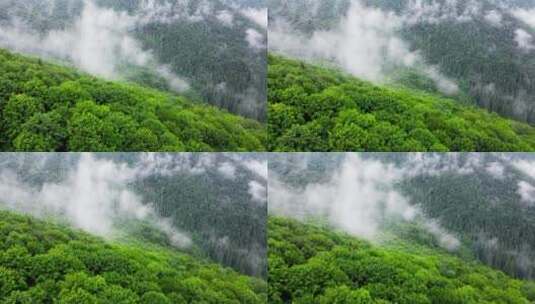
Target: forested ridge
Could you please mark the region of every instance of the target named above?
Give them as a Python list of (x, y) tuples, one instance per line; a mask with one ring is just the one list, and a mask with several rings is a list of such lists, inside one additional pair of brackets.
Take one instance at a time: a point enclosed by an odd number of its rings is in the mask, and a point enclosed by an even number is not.
[(177, 174), (170, 176), (150, 176), (135, 183), (133, 188), (143, 196), (144, 201), (152, 204), (162, 217), (171, 218), (176, 226), (192, 233), (194, 240), (206, 255), (219, 262), (246, 274), (262, 277), (267, 277), (267, 267), (265, 259), (267, 252), (265, 240), (267, 215), (267, 204), (254, 201), (249, 192), (249, 181), (256, 179), (252, 173), (237, 169), (239, 175), (233, 180), (223, 176), (215, 170), (211, 170), (202, 175), (190, 174)]
[(331, 68), (325, 68), (269, 54), (268, 84), (269, 88), (269, 112), (268, 135), (271, 140), (267, 149), (274, 151), (456, 151), (535, 151), (535, 129), (527, 124), (503, 118), (497, 115), (451, 99), (444, 98), (439, 95), (402, 87), (383, 87), (370, 84)]
[[(266, 118), (266, 52), (265, 47), (251, 46), (247, 38), (250, 31), (254, 31), (265, 45), (267, 33), (265, 28), (243, 15), (240, 8), (252, 7), (256, 8), (263, 7), (253, 1), (215, 0), (206, 1), (176, 0), (141, 1), (137, 0), (26, 0), (23, 5), (13, 0), (1, 0), (0, 5), (0, 25), (24, 29), (41, 38), (55, 31), (61, 31), (76, 27), (88, 3), (119, 13), (127, 13), (128, 16), (120, 15), (120, 19), (137, 18), (141, 21), (127, 29), (129, 34), (138, 42), (144, 51), (150, 52), (160, 64), (165, 65), (175, 75), (186, 80), (190, 85), (190, 93), (204, 102), (243, 116), (264, 122)], [(153, 71), (119, 63), (121, 67), (121, 77), (148, 85), (157, 89), (167, 88), (165, 82), (155, 77)], [(104, 33), (101, 37), (87, 37), (87, 39), (111, 39), (110, 35)], [(93, 17), (105, 23), (106, 12)], [(221, 22), (221, 16), (226, 16), (231, 23)], [(101, 31), (103, 25), (97, 23), (95, 31)], [(38, 50), (40, 46), (31, 46), (29, 51)], [(122, 61), (128, 62), (128, 58), (118, 58)]]
[(260, 123), (233, 115), (204, 104), (192, 102), (185, 97), (162, 92), (132, 84), (106, 81), (80, 73), (73, 69), (14, 54), (5, 50), (0, 50), (0, 123), (0, 130), (4, 135), (0, 141), (0, 148), (4, 151), (255, 151), (264, 150), (265, 130)]
[[(468, 255), (488, 266), (501, 271), (514, 278), (530, 280), (535, 279), (535, 208), (532, 189), (533, 156), (529, 153), (428, 153), (424, 154), (404, 153), (364, 153), (359, 155), (361, 161), (360, 166), (351, 167), (351, 170), (370, 173), (373, 178), (377, 162), (393, 170), (404, 170), (403, 176), (386, 186), (382, 185), (380, 189), (391, 187), (401, 196), (395, 201), (404, 201), (424, 214), (428, 221), (439, 223), (442, 228), (464, 245), (454, 253), (464, 256)], [(294, 189), (304, 197), (319, 197), (322, 193), (313, 196), (303, 194), (303, 189), (312, 189), (338, 183), (337, 172), (349, 169), (343, 154), (331, 153), (297, 153), (289, 156), (282, 154), (274, 155), (270, 160), (270, 175), (278, 177), (272, 185), (276, 185), (280, 182), (287, 186), (283, 189)], [(382, 231), (394, 231), (396, 235), (409, 233), (411, 241), (421, 238), (408, 226), (398, 224), (399, 218), (390, 216), (385, 212), (378, 221)], [(337, 227), (360, 221), (346, 220), (337, 217), (329, 219)], [(363, 198), (358, 197), (349, 201), (343, 208), (359, 208)], [(276, 201), (269, 204), (275, 210), (287, 214), (283, 206), (278, 206)], [(367, 193), (374, 206), (383, 206), (384, 200), (374, 201), (375, 196)], [(357, 181), (346, 181), (358, 189), (363, 185)], [(312, 204), (310, 216), (318, 216), (316, 208)], [(302, 218), (303, 214), (297, 210), (289, 214)], [(295, 205), (303, 204), (294, 198), (290, 200)], [(326, 200), (324, 208), (328, 209), (332, 202)], [(390, 176), (388, 172), (383, 172), (385, 180)], [(278, 193), (273, 186), (274, 196)], [(365, 187), (366, 191), (372, 191)]]
[[(469, 97), (470, 103), (507, 117), (532, 124), (535, 120), (533, 97), (535, 93), (533, 78), (534, 72), (533, 47), (529, 44), (525, 45), (519, 37), (519, 30), (524, 32), (530, 43), (535, 32), (532, 24), (515, 15), (518, 9), (525, 10), (529, 16), (534, 7), (533, 1), (499, 0), (457, 1), (425, 0), (416, 2), (403, 0), (355, 0), (369, 9), (379, 9), (384, 12), (390, 12), (403, 20), (392, 33), (408, 44), (410, 51), (417, 51), (427, 66), (437, 66), (443, 74), (452, 79), (458, 84), (463, 94)], [(303, 36), (308, 37), (317, 32), (333, 30), (347, 14), (352, 4), (351, 0), (325, 0), (319, 1), (297, 0), (291, 2), (283, 0), (269, 0), (270, 20), (287, 22), (292, 28)], [(383, 30), (390, 31), (388, 22), (384, 26)], [(366, 19), (372, 23), (374, 19)]]
[(265, 281), (240, 275), (231, 270), (197, 257), (191, 253), (180, 252), (157, 241), (157, 234), (153, 235), (148, 231), (149, 238), (142, 241), (131, 240), (127, 242), (107, 241), (63, 226), (8, 212), (0, 211), (0, 303), (145, 303), (150, 304), (185, 303), (265, 303), (267, 287)]
[(402, 190), (431, 217), (439, 219), (447, 229), (464, 236), (469, 240), (471, 249), (475, 256), (483, 262), (507, 273), (512, 276), (522, 278), (535, 279), (535, 209), (529, 204), (523, 203), (518, 193), (518, 182), (526, 177), (513, 168), (506, 167), (506, 177), (498, 179), (485, 172), (475, 172), (471, 174), (457, 174), (452, 172), (436, 176), (424, 175), (415, 177), (401, 183)]
[(269, 233), (268, 237), (269, 249), (269, 303), (383, 303), (411, 303), (463, 304), (472, 303), (513, 303), (528, 304), (535, 301), (535, 282), (512, 279), (503, 273), (492, 269), (479, 263), (468, 257), (462, 258), (454, 256), (439, 248), (432, 246), (431, 242), (414, 241), (408, 238), (380, 245), (370, 243), (316, 224), (306, 224), (285, 218), (271, 217), (269, 221)]
[[(123, 171), (138, 170), (143, 173), (135, 178), (129, 179), (125, 185), (115, 185), (134, 195), (140, 206), (152, 209), (162, 219), (168, 220), (171, 226), (187, 234), (201, 255), (224, 266), (232, 268), (240, 273), (263, 278), (267, 277), (266, 253), (266, 232), (267, 210), (266, 203), (256, 200), (251, 194), (251, 183), (257, 183), (260, 187), (267, 183), (264, 178), (244, 166), (245, 162), (262, 162), (262, 157), (255, 153), (238, 155), (222, 153), (174, 153), (153, 155), (134, 153), (105, 153), (95, 155), (94, 171), (104, 170), (106, 166), (123, 164)], [(9, 179), (19, 181), (19, 186), (10, 189), (8, 195), (0, 186), (0, 200), (13, 192), (20, 193), (21, 187), (35, 197), (40, 189), (47, 188), (51, 185), (64, 185), (76, 174), (80, 174), (81, 155), (73, 153), (65, 154), (5, 153), (0, 156), (0, 180), (7, 184), (4, 178), (8, 173)], [(143, 226), (136, 230), (137, 221), (132, 223), (127, 217), (116, 216), (119, 220), (119, 231), (122, 226), (128, 226), (131, 234), (140, 236), (145, 235)], [(31, 211), (20, 206), (32, 204), (23, 200), (14, 207), (26, 212)], [(220, 167), (232, 168), (233, 177), (220, 172)], [(79, 206), (83, 214), (92, 215), (90, 206)], [(92, 180), (83, 180), (85, 187), (96, 187)], [(76, 187), (68, 183), (66, 191), (76, 191)], [(100, 203), (104, 206), (117, 203), (105, 201)], [(47, 208), (41, 204), (29, 209)], [(87, 221), (99, 221), (90, 216)], [(95, 191), (107, 192), (97, 187)], [(25, 197), (23, 193), (18, 197)]]

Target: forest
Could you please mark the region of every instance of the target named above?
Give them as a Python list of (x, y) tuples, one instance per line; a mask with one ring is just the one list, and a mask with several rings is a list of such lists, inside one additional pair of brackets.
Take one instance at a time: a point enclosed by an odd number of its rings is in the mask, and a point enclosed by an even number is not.
[(175, 76), (188, 82), (188, 94), (196, 99), (238, 115), (264, 122), (266, 118), (266, 61), (267, 29), (242, 13), (249, 8), (259, 10), (265, 6), (254, 1), (226, 0), (194, 1), (188, 0), (134, 1), (116, 0), (48, 0), (42, 1), (28, 0), (22, 5), (12, 0), (1, 0), (0, 5), (0, 26), (6, 35), (0, 35), (0, 45), (10, 49), (74, 63), (97, 75), (115, 68), (114, 78), (126, 79), (147, 84), (154, 88), (173, 89), (153, 75)]
[(405, 303), (410, 304), (423, 303), (458, 304), (481, 303), (509, 303), (528, 304), (535, 301), (535, 282), (518, 280), (512, 278), (499, 271), (494, 270), (474, 260), (458, 258), (442, 250), (421, 242), (417, 243), (408, 239), (402, 239), (386, 244), (374, 244), (315, 223), (304, 223), (294, 220), (277, 217), (270, 217), (269, 222), (269, 303), (363, 303)]
[(264, 150), (266, 138), (265, 129), (261, 123), (234, 115), (205, 104), (192, 101), (186, 97), (125, 82), (112, 82), (99, 79), (61, 65), (47, 63), (42, 60), (18, 55), (5, 50), (0, 50), (0, 128), (0, 132), (5, 135), (0, 139), (0, 150), (5, 151), (95, 151), (99, 152), (118, 151), (253, 151)]
[[(532, 20), (534, 1), (518, 0), (443, 1), (437, 0), (411, 1), (397, 0), (354, 0), (296, 1), (267, 0), (270, 11), (271, 33), (312, 41), (319, 36), (335, 43), (338, 50), (330, 51), (328, 45), (311, 44), (310, 48), (317, 48), (318, 54), (314, 60), (335, 62), (340, 68), (361, 76), (371, 76), (369, 70), (379, 69), (381, 75), (366, 80), (381, 81), (390, 78), (397, 67), (410, 67), (425, 71), (433, 68), (445, 77), (438, 77), (433, 71), (435, 83), (446, 77), (455, 82), (463, 96), (462, 100), (500, 115), (532, 124), (535, 120), (533, 97), (535, 93), (533, 78), (535, 61), (533, 61), (535, 26)], [(285, 53), (293, 52), (291, 43), (287, 49), (282, 38), (272, 49)], [(309, 57), (305, 48), (291, 54), (299, 58)], [(360, 54), (352, 56), (365, 56), (366, 60), (353, 59), (349, 54)], [(340, 41), (336, 40), (341, 34), (345, 38)]]
[[(347, 297), (372, 297), (362, 303), (427, 303), (530, 303), (534, 302), (535, 256), (534, 237), (535, 225), (534, 156), (530, 153), (278, 153), (270, 156), (269, 221), (269, 276), (275, 275), (280, 283), (270, 290), (270, 298), (279, 303), (299, 303), (303, 302), (334, 303), (333, 297), (342, 290), (327, 294), (329, 289), (346, 285)], [(389, 272), (379, 278), (368, 274), (357, 277), (355, 273), (382, 269), (382, 265), (388, 265)], [(431, 289), (438, 285), (426, 275), (431, 275), (440, 282), (440, 289), (452, 289), (441, 295)], [(378, 260), (366, 260), (367, 265), (355, 262), (372, 256)], [(474, 281), (466, 276), (473, 273), (483, 275)], [(463, 286), (471, 295), (461, 295)], [(510, 293), (506, 285), (518, 290)], [(320, 277), (316, 281), (303, 278)], [(406, 283), (410, 277), (416, 282)], [(444, 294), (451, 301), (442, 300)], [(398, 274), (402, 280), (394, 281)], [(329, 273), (320, 271), (331, 269)]]
[[(267, 250), (265, 237), (266, 233), (267, 207), (261, 196), (265, 194), (266, 180), (262, 171), (267, 169), (262, 156), (253, 154), (198, 153), (168, 154), (109, 153), (85, 155), (77, 154), (33, 154), (6, 153), (0, 156), (0, 207), (48, 218), (70, 222), (74, 226), (103, 236), (127, 235), (139, 240), (148, 237), (149, 241), (153, 238), (147, 227), (156, 226), (153, 230), (167, 232), (169, 239), (173, 239), (175, 229), (181, 234), (185, 234), (196, 249), (198, 255), (247, 275), (263, 278), (267, 276), (266, 254)], [(117, 210), (123, 196), (128, 198), (126, 208)], [(67, 202), (57, 202), (63, 198), (62, 193), (68, 193)], [(109, 227), (114, 229), (102, 233), (99, 227)], [(88, 193), (79, 193), (80, 189), (87, 189)], [(90, 193), (92, 198), (83, 199)], [(115, 177), (109, 181), (108, 175)], [(10, 204), (14, 199), (19, 202)], [(149, 213), (140, 219), (137, 217)], [(160, 228), (161, 223), (168, 224)]]
[[(151, 243), (146, 239), (142, 242), (134, 240), (126, 242), (111, 242), (65, 226), (6, 211), (0, 211), (0, 303), (66, 303), (80, 304), (99, 303), (121, 303), (160, 304), (183, 303), (265, 303), (267, 284), (262, 280), (245, 276), (190, 253), (182, 252), (158, 242), (157, 233), (152, 232), (154, 236)], [(146, 235), (151, 235), (150, 228)]]
[(271, 139), (268, 145), (268, 150), (281, 152), (296, 151), (393, 151), (397, 152), (410, 151), (424, 152), (429, 151), (443, 152), (452, 151), (535, 151), (535, 129), (527, 124), (503, 118), (494, 113), (421, 89), (422, 87), (433, 86), (426, 79), (410, 73), (402, 79), (413, 85), (380, 86), (358, 79), (332, 67), (323, 67), (318, 64), (314, 65), (272, 54), (269, 58), (268, 84), (269, 88), (269, 110), (268, 135)]

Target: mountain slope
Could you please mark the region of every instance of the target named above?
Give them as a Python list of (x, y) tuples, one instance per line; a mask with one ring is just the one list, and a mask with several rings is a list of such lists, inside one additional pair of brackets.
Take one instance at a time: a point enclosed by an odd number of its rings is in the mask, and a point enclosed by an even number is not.
[[(267, 32), (265, 28), (247, 17), (239, 7), (218, 0), (201, 1), (183, 0), (132, 1), (118, 0), (68, 0), (24, 1), (0, 0), (0, 24), (6, 33), (0, 36), (0, 44), (22, 51), (70, 61), (87, 68), (89, 72), (109, 71), (113, 66), (117, 66), (116, 76), (142, 82), (145, 71), (136, 71), (138, 65), (153, 73), (179, 77), (187, 81), (193, 94), (208, 103), (240, 115), (262, 121), (266, 119), (266, 92), (265, 81)], [(258, 3), (240, 3), (245, 7), (258, 7)], [(88, 47), (97, 52), (98, 56), (89, 52)], [(145, 56), (155, 59), (147, 63)], [(120, 54), (116, 54), (118, 48), (125, 51)], [(60, 39), (47, 39), (59, 35)], [(150, 83), (159, 88), (161, 84)], [(96, 68), (104, 64), (108, 65), (101, 68)]]
[(535, 282), (514, 280), (501, 273), (473, 261), (460, 259), (440, 250), (418, 245), (409, 241), (400, 241), (396, 244), (386, 245), (375, 245), (328, 229), (281, 218), (269, 218), (269, 303), (442, 303), (511, 303), (528, 304), (535, 300)]
[[(263, 176), (267, 170), (264, 157), (256, 153), (246, 154), (206, 153), (107, 153), (103, 154), (53, 153), (5, 153), (0, 155), (0, 206), (40, 217), (50, 213), (67, 220), (75, 226), (102, 236), (99, 227), (116, 227), (115, 230), (122, 231), (122, 226), (129, 225), (132, 235), (144, 235), (143, 228), (135, 229), (136, 224), (128, 224), (132, 216), (124, 213), (145, 214), (147, 207), (157, 217), (153, 222), (165, 224), (164, 232), (172, 228), (188, 238), (203, 255), (220, 264), (230, 267), (243, 274), (265, 278), (267, 274), (266, 256), (267, 248), (265, 237), (266, 233), (267, 207), (262, 197), (266, 195), (267, 182)], [(117, 210), (116, 205), (127, 192), (129, 207)], [(81, 187), (91, 194), (91, 199), (83, 201), (86, 196), (78, 192)], [(44, 196), (41, 192), (61, 186), (62, 191), (52, 191)], [(108, 168), (114, 169), (103, 176), (98, 174)], [(72, 214), (72, 210), (80, 210), (75, 214), (84, 214), (81, 218)], [(68, 192), (68, 199), (60, 198), (63, 192)], [(117, 189), (121, 191), (120, 197), (115, 197)], [(53, 198), (51, 207), (46, 198)]]
[[(395, 231), (397, 236), (408, 233), (414, 242), (414, 229), (406, 229), (406, 222), (419, 223), (424, 229), (437, 237), (441, 246), (463, 256), (467, 254), (488, 266), (502, 271), (511, 277), (531, 280), (535, 279), (535, 197), (533, 173), (535, 166), (533, 155), (529, 153), (346, 153), (296, 153), (289, 156), (282, 154), (270, 157), (270, 211), (296, 218), (320, 218), (334, 226), (367, 239), (377, 239), (374, 232)], [(455, 248), (462, 243), (462, 249)]]
[[(472, 103), (498, 114), (532, 124), (535, 120), (533, 97), (535, 93), (535, 85), (533, 81), (535, 73), (534, 46), (535, 28), (529, 18), (535, 8), (533, 1), (497, 0), (459, 1), (425, 0), (421, 1), (389, 0), (374, 1), (370, 0), (328, 0), (324, 1), (310, 0), (269, 0), (268, 5), (272, 13), (270, 19), (275, 24), (289, 24), (290, 28), (305, 38), (324, 31), (334, 35), (338, 34), (337, 28), (348, 14), (353, 3), (357, 3), (367, 9), (366, 13), (351, 16), (355, 25), (369, 35), (358, 36), (359, 31), (355, 29), (355, 34), (347, 39), (350, 45), (354, 39), (363, 45), (380, 43), (383, 39), (399, 38), (407, 47), (406, 51), (413, 52), (423, 59), (426, 66), (435, 66), (443, 74), (456, 82), (463, 93), (468, 95)], [(374, 18), (377, 14), (377, 8), (390, 19)], [(367, 55), (373, 58), (376, 54), (371, 53)], [(365, 60), (357, 61), (367, 65)]]
[(211, 303), (264, 303), (265, 283), (259, 280), (246, 277), (188, 254), (177, 252), (167, 247), (145, 243), (110, 243), (84, 233), (28, 217), (2, 211), (0, 222), (0, 299), (1, 303), (190, 303), (194, 302)]
[(0, 49), (0, 68), (3, 72), (0, 78), (0, 129), (5, 136), (1, 139), (0, 148), (4, 151), (182, 151), (195, 151), (199, 150), (212, 151), (252, 151), (263, 150), (264, 130), (260, 123), (229, 114), (208, 106), (192, 102), (183, 97), (130, 84), (105, 81), (80, 73), (70, 68), (46, 63), (40, 60), (17, 55)]
[[(391, 88), (375, 86), (330, 68), (323, 68), (270, 54), (268, 78), (269, 88), (269, 116), (268, 131), (271, 141), (268, 148), (273, 151), (480, 151), (533, 151), (535, 147), (535, 129), (529, 125), (506, 119), (477, 108), (421, 91), (402, 88)], [(417, 87), (421, 87), (423, 79), (416, 78)]]
[[(422, 175), (407, 179), (401, 183), (401, 187), (406, 195), (416, 204), (422, 207), (427, 215), (440, 221), (446, 229), (463, 236), (470, 241), (470, 247), (475, 256), (486, 264), (503, 271), (512, 276), (522, 278), (535, 279), (535, 209), (530, 202), (525, 200), (520, 191), (522, 184), (532, 184), (532, 178), (515, 167), (514, 162), (508, 162), (488, 155), (482, 166), (471, 173), (462, 174), (452, 171), (437, 175)], [(487, 171), (495, 166), (503, 168), (502, 176), (495, 176)]]

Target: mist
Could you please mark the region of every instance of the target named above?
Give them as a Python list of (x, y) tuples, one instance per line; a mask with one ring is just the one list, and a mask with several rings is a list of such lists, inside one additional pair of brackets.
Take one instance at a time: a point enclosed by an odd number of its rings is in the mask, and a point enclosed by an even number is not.
[(129, 65), (147, 68), (167, 81), (171, 89), (181, 93), (189, 89), (189, 84), (186, 80), (172, 73), (170, 67), (159, 63), (149, 49), (145, 51), (131, 33), (135, 27), (152, 19), (157, 15), (154, 11), (147, 11), (150, 7), (155, 8), (154, 4), (145, 6), (146, 13), (141, 15), (130, 15), (125, 12), (118, 12), (112, 9), (100, 7), (91, 0), (84, 0), (83, 10), (71, 26), (63, 29), (53, 29), (45, 33), (40, 33), (15, 16), (10, 24), (0, 26), (0, 46), (24, 53), (37, 55), (46, 58), (63, 60), (88, 73), (109, 79), (122, 79), (124, 73), (120, 70)]
[(409, 46), (400, 36), (399, 32), (405, 24), (411, 20), (409, 17), (363, 5), (361, 1), (354, 0), (345, 14), (334, 27), (326, 29), (317, 30), (309, 34), (303, 33), (292, 27), (288, 21), (276, 16), (272, 17), (273, 21), (269, 28), (270, 39), (269, 46), (270, 50), (289, 56), (315, 61), (320, 60), (326, 60), (334, 63), (353, 75), (370, 81), (382, 83), (387, 82), (389, 78), (389, 71), (397, 67), (408, 67), (416, 69), (434, 81), (438, 89), (444, 94), (453, 95), (457, 93), (459, 89), (455, 82), (441, 74), (439, 67), (427, 64), (417, 50), (411, 50)]
[[(411, 204), (410, 198), (404, 196), (397, 188), (398, 182), (417, 173), (409, 167), (400, 167), (377, 160), (365, 158), (358, 154), (347, 153), (338, 168), (333, 171), (332, 175), (321, 181), (309, 183), (301, 187), (291, 186), (283, 180), (285, 178), (271, 173), (269, 181), (269, 211), (274, 214), (293, 217), (303, 220), (310, 218), (323, 218), (334, 227), (356, 236), (372, 241), (380, 241), (386, 224), (393, 222), (408, 222), (419, 223), (421, 227), (434, 236), (442, 247), (451, 251), (456, 250), (460, 245), (460, 241), (451, 233), (442, 228), (438, 219), (428, 219), (416, 204)], [(308, 175), (305, 170), (303, 174)]]
[(0, 168), (0, 197), (1, 205), (9, 209), (42, 218), (58, 218), (67, 222), (73, 226), (93, 234), (112, 239), (120, 235), (120, 227), (116, 224), (125, 220), (134, 220), (147, 221), (167, 236), (171, 244), (179, 248), (188, 248), (191, 244), (191, 240), (187, 233), (180, 231), (172, 226), (169, 219), (159, 217), (150, 204), (143, 204), (141, 198), (128, 188), (128, 183), (138, 177), (140, 172), (123, 164), (118, 164), (110, 160), (96, 159), (92, 154), (82, 154), (76, 166), (67, 172), (65, 179), (60, 182), (46, 182), (39, 186), (30, 184), (20, 180), (16, 173), (8, 169)]

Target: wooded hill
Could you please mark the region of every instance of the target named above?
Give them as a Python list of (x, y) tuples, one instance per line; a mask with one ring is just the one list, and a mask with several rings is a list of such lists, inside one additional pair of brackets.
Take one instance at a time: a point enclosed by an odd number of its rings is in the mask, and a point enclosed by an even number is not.
[[(534, 80), (535, 70), (534, 49), (520, 44), (517, 30), (522, 30), (528, 35), (535, 36), (535, 28), (513, 15), (516, 9), (530, 10), (535, 8), (533, 1), (525, 0), (494, 0), (460, 1), (425, 0), (416, 2), (403, 0), (360, 0), (358, 2), (368, 7), (394, 13), (403, 20), (393, 34), (402, 39), (409, 47), (410, 51), (417, 51), (428, 66), (437, 66), (442, 73), (458, 83), (463, 94), (469, 96), (470, 103), (507, 117), (532, 124), (535, 122), (535, 106), (533, 102), (535, 94), (535, 85)], [(270, 21), (282, 21), (290, 25), (292, 29), (306, 38), (315, 32), (333, 30), (346, 15), (351, 5), (351, 0), (297, 0), (293, 1), (279, 0), (267, 0), (270, 11)]]
[(323, 67), (285, 58), (275, 55), (270, 55), (268, 76), (269, 96), (269, 116), (268, 131), (270, 140), (268, 149), (272, 151), (416, 151), (438, 151), (535, 151), (535, 128), (527, 124), (503, 118), (494, 113), (420, 90), (409, 89), (404, 86), (398, 87), (377, 86), (346, 74), (336, 69)]
[(403, 239), (384, 245), (373, 244), (315, 224), (304, 224), (294, 220), (272, 217), (269, 221), (269, 303), (329, 303), (352, 304), (359, 303), (454, 304), (483, 303), (503, 303), (528, 304), (535, 301), (535, 282), (517, 280), (468, 258), (462, 259), (424, 243)]
[(79, 72), (71, 68), (43, 62), (42, 60), (17, 55), (5, 50), (0, 50), (0, 127), (3, 136), (0, 140), (0, 150), (5, 151), (198, 151), (254, 151), (263, 150), (266, 136), (264, 127), (260, 123), (227, 113), (213, 107), (191, 101), (185, 97), (163, 92), (133, 84), (105, 81)]
[(8, 212), (0, 211), (0, 302), (5, 303), (129, 303), (163, 304), (178, 303), (265, 303), (266, 285), (264, 281), (244, 276), (221, 266), (187, 253), (182, 253), (164, 245), (152, 244), (147, 240), (124, 243), (106, 241), (63, 226)]
[[(257, 32), (264, 45), (267, 40), (267, 30), (242, 14), (233, 4), (237, 3), (244, 7), (259, 7), (258, 3), (253, 2), (235, 1), (159, 0), (150, 2), (138, 0), (27, 0), (22, 4), (15, 0), (1, 0), (0, 5), (0, 24), (29, 29), (37, 35), (45, 36), (50, 32), (70, 29), (77, 23), (88, 1), (100, 7), (112, 9), (117, 12), (124, 12), (144, 20), (129, 30), (129, 34), (139, 42), (144, 51), (150, 51), (160, 64), (170, 67), (170, 71), (181, 78), (186, 79), (191, 86), (193, 95), (204, 102), (227, 110), (232, 113), (265, 122), (266, 118), (266, 52), (265, 48), (252, 47), (247, 40), (248, 31), (252, 29)], [(120, 76), (159, 89), (166, 88), (165, 82), (160, 81), (145, 70), (132, 67), (125, 67)], [(232, 25), (224, 24), (218, 17), (221, 13), (232, 17)], [(148, 7), (150, 11), (142, 11)]]

